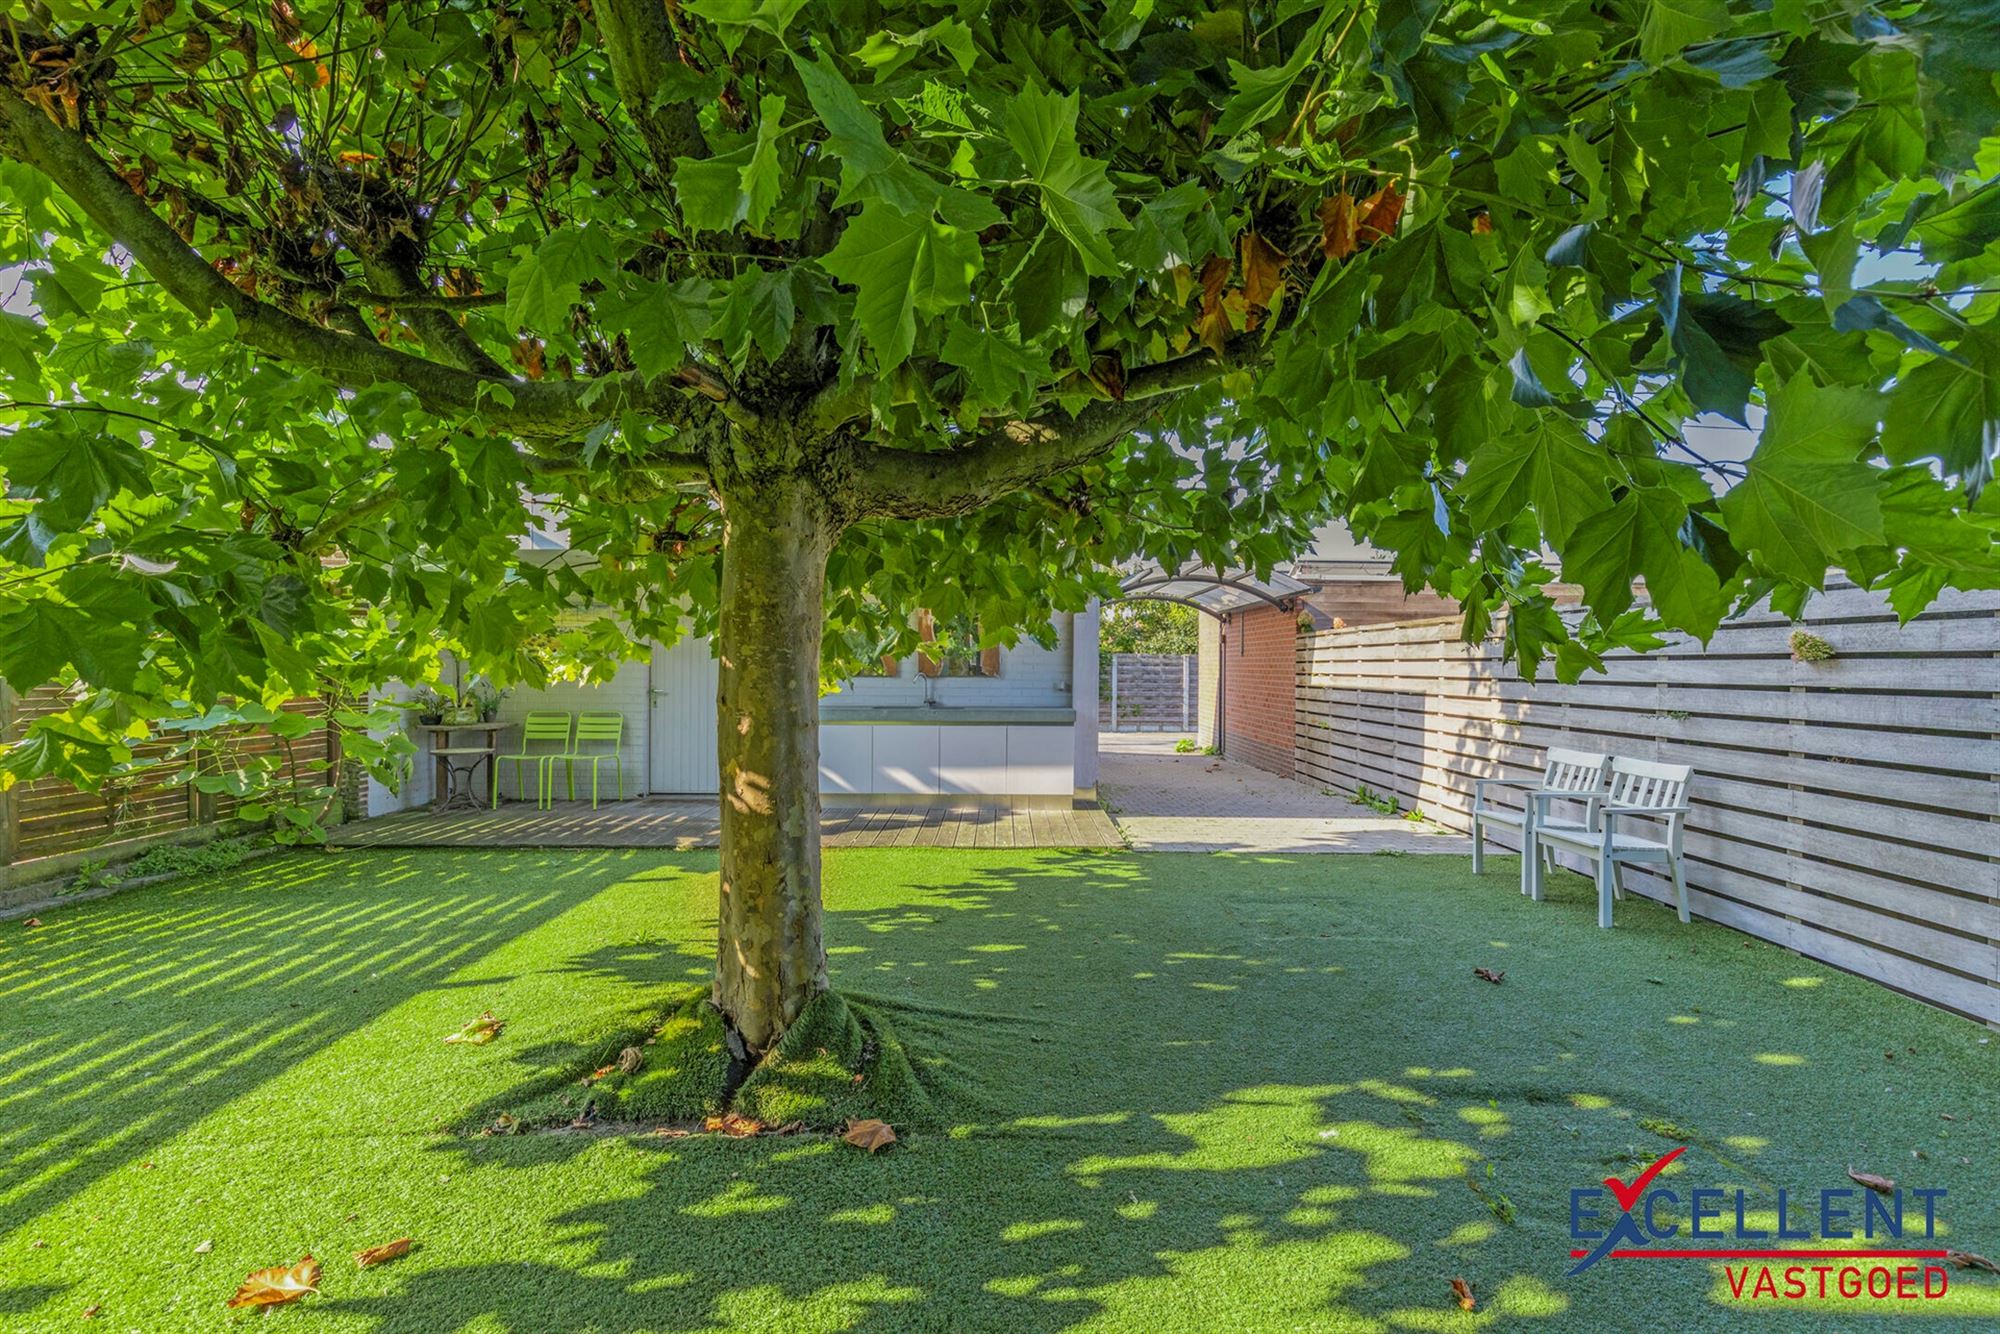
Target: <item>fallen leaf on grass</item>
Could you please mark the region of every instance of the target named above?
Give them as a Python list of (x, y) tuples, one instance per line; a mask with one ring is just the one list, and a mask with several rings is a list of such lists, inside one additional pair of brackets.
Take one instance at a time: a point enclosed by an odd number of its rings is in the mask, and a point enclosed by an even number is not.
[(878, 1119), (869, 1118), (850, 1121), (843, 1138), (846, 1143), (873, 1153), (897, 1141), (897, 1136), (888, 1124)]
[(618, 1069), (626, 1075), (635, 1074), (644, 1063), (644, 1053), (639, 1047), (629, 1046), (622, 1050), (616, 1064)]
[(2000, 1274), (2000, 1265), (1985, 1257), (1977, 1254), (1959, 1251), (1947, 1251), (1946, 1256), (1947, 1262), (1964, 1269), (1975, 1269)]
[(1504, 970), (1495, 970), (1483, 967), (1477, 967), (1473, 969), (1474, 976), (1493, 984), (1500, 984), (1503, 980), (1505, 975)]
[(81, 1313), (83, 1318), (88, 1319), (92, 1319), (96, 1317), (102, 1309), (101, 1305), (96, 1304), (85, 1307)]
[(384, 1244), (353, 1253), (357, 1267), (364, 1269), (398, 1258), (409, 1253), (412, 1247), (412, 1239), (408, 1237), (401, 1237)]
[(1465, 1279), (1455, 1277), (1449, 1281), (1452, 1292), (1461, 1308), (1466, 1311), (1471, 1311), (1475, 1309), (1477, 1303), (1470, 1285)]
[(443, 1041), (447, 1043), (464, 1043), (474, 1045), (484, 1045), (498, 1036), (504, 1026), (504, 1021), (496, 1018), (491, 1011), (486, 1011), (456, 1032), (445, 1036)]
[(23, 922), (24, 928), (37, 928), (42, 926), (43, 924), (39, 918), (30, 917)]
[(291, 1303), (310, 1293), (316, 1293), (321, 1271), (320, 1263), (309, 1253), (290, 1267), (277, 1266), (255, 1271), (248, 1275), (237, 1292), (226, 1304), (230, 1308), (249, 1306), (270, 1306)]
[(1883, 1195), (1892, 1195), (1896, 1189), (1896, 1183), (1891, 1179), (1879, 1175), (1856, 1171), (1850, 1167), (1847, 1171), (1847, 1175), (1858, 1184)]
[(509, 1135), (519, 1132), (520, 1124), (517, 1118), (510, 1114), (500, 1113), (489, 1128), (481, 1134), (492, 1134)]
[(211, 1238), (198, 1243), (193, 1251), (194, 1254), (199, 1255), (207, 1254), (211, 1252), (214, 1244)]
[(704, 1128), (711, 1132), (718, 1132), (731, 1137), (753, 1137), (763, 1132), (764, 1126), (757, 1120), (733, 1111), (719, 1116), (710, 1116), (704, 1119)]

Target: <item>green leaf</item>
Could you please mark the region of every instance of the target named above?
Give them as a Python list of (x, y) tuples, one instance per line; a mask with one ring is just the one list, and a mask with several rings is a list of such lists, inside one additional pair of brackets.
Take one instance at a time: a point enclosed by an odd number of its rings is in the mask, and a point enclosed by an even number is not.
[(1607, 505), (1609, 464), (1603, 449), (1583, 435), (1579, 428), (1557, 416), (1536, 413), (1531, 427), (1498, 436), (1472, 454), (1461, 487), (1471, 519), (1481, 529), (1503, 528), (1527, 508), (1534, 507), (1548, 536), (1560, 546), (1583, 516)]
[(1888, 394), (1881, 443), (1884, 454), (1892, 463), (1910, 463), (1927, 457), (1938, 459), (1948, 475), (1965, 477), (1983, 485), (1993, 439), (2000, 434), (2000, 337), (1991, 323), (1973, 329), (1955, 347), (1956, 359), (1929, 359), (1901, 376)]
[(781, 133), (786, 102), (785, 96), (777, 94), (767, 94), (760, 99), (756, 138), (747, 163), (741, 170), (740, 185), (744, 200), (744, 217), (752, 231), (763, 234), (779, 189), (779, 175), (776, 145)]
[(506, 276), (506, 318), (512, 327), (552, 332), (566, 324), (570, 309), (580, 298), (580, 286), (610, 264), (612, 256), (609, 238), (601, 228), (569, 226), (554, 230), (533, 247), (516, 247), (517, 260)]
[(142, 496), (150, 490), (141, 453), (135, 446), (115, 436), (88, 430), (73, 413), (62, 413), (50, 425), (28, 428), (0, 437), (0, 468), (13, 488), (38, 500), (37, 515), (45, 525), (66, 530), (75, 528), (121, 490)]
[(1880, 494), (1883, 474), (1860, 459), (1873, 437), (1885, 400), (1870, 388), (1824, 388), (1802, 373), (1773, 394), (1761, 438), (1746, 467), (1746, 477), (1723, 496), (1720, 504), (1736, 546), (1753, 554), (1767, 570), (1820, 588), (1827, 569), (1844, 552), (1883, 541)]
[(725, 50), (733, 55), (752, 30), (760, 30), (781, 39), (795, 17), (805, 4), (805, 0), (687, 0), (683, 8), (715, 25)]
[(1074, 95), (1064, 96), (1031, 86), (1009, 100), (1004, 116), (1007, 138), (1024, 160), (1029, 178), (1039, 186), (1044, 210), (1050, 222), (1078, 251), (1087, 273), (1109, 276), (1122, 271), (1106, 233), (1128, 227), (1102, 162), (1082, 156), (1077, 139), (1078, 98)]
[(1607, 509), (1591, 515), (1578, 524), (1562, 551), (1564, 578), (1583, 586), (1586, 602), (1601, 619), (1614, 618), (1633, 604), (1633, 580), (1643, 577), (1649, 599), (1663, 621), (1705, 640), (1713, 634), (1726, 607), (1717, 573), (1682, 541), (1680, 527), (1686, 508), (1672, 492), (1634, 488)]
[(1646, 0), (1645, 12), (1640, 25), (1640, 49), (1642, 58), (1650, 65), (1662, 65), (1688, 46), (1724, 35), (1730, 27), (1730, 16), (1725, 0)]
[(1021, 346), (1015, 338), (1006, 333), (978, 330), (965, 320), (954, 320), (941, 352), (946, 363), (961, 367), (982, 401), (991, 407), (1024, 410), (1030, 406), (1035, 389), (1052, 374), (1048, 358)]
[(970, 283), (983, 263), (975, 235), (938, 223), (932, 216), (907, 214), (881, 202), (870, 202), (848, 225), (822, 265), (836, 278), (857, 287), (856, 317), (875, 350), (879, 369), (888, 370), (904, 362), (914, 345), (918, 310), (937, 314), (962, 304), (970, 295)]
[(810, 60), (795, 51), (791, 59), (805, 87), (810, 104), (827, 133), (827, 147), (841, 162), (841, 185), (836, 205), (867, 199), (879, 199), (906, 212), (923, 212), (934, 206), (940, 187), (920, 176), (900, 153), (889, 145), (878, 117), (865, 104), (830, 59)]
[(1658, 279), (1662, 320), (1675, 355), (1674, 364), (1688, 398), (1699, 411), (1713, 411), (1745, 425), (1748, 399), (1754, 386), (1756, 370), (1763, 360), (1762, 343), (1788, 331), (1793, 326), (1769, 307), (1731, 296), (1681, 292), (1677, 272)]
[(143, 627), (150, 621), (151, 604), (138, 584), (121, 579), (100, 565), (71, 567), (44, 596), (17, 601), (0, 614), (0, 675), (19, 693), (56, 681), (63, 666), (70, 665), (90, 684), (124, 690), (133, 689), (145, 644)]
[(743, 365), (753, 344), (769, 359), (775, 359), (787, 348), (795, 318), (792, 275), (784, 269), (747, 269), (727, 284), (712, 333), (734, 365)]

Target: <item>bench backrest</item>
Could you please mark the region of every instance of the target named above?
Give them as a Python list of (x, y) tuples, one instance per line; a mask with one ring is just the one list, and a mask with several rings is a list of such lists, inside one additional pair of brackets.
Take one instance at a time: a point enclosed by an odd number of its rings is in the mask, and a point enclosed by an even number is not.
[(1608, 755), (1575, 751), (1551, 747), (1547, 753), (1547, 765), (1543, 779), (1543, 788), (1556, 791), (1594, 793), (1602, 789), (1607, 768), (1612, 761)]
[(1691, 766), (1666, 764), (1615, 757), (1611, 762), (1611, 785), (1609, 799), (1610, 805), (1647, 808), (1662, 808), (1682, 805), (1687, 785), (1692, 773)]

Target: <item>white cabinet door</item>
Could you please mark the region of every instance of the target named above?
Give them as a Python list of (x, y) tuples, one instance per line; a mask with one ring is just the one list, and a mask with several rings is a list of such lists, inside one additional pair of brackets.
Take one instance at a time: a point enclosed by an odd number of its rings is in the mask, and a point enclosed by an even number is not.
[(866, 794), (873, 791), (873, 735), (876, 729), (866, 725), (846, 724), (824, 725), (820, 725), (820, 788), (823, 794)]
[(1008, 791), (1008, 728), (1003, 725), (948, 725), (940, 727), (940, 788), (943, 793), (1005, 795)]
[(934, 795), (940, 792), (940, 731), (947, 730), (936, 726), (890, 724), (870, 727), (873, 737), (873, 792), (883, 794)]
[(669, 648), (654, 647), (650, 671), (651, 791), (664, 794), (712, 795), (720, 789), (717, 750), (717, 709), (718, 669), (707, 640), (684, 638)]
[(1071, 796), (1075, 788), (1074, 728), (1070, 726), (1010, 725), (1008, 729), (1008, 791), (1014, 795), (1040, 795)]

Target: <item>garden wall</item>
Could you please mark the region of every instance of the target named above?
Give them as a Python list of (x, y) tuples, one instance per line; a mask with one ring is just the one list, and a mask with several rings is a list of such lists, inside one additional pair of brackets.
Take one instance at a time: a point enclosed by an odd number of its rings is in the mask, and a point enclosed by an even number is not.
[[(1901, 628), (1882, 597), (1849, 587), (1814, 597), (1800, 626), (1833, 650), (1825, 662), (1793, 661), (1790, 622), (1761, 612), (1723, 625), (1707, 648), (1681, 636), (1653, 655), (1619, 654), (1576, 685), (1523, 681), (1492, 642), (1461, 644), (1455, 619), (1331, 631), (1300, 638), (1295, 710), (1295, 766), (1298, 779), (1350, 791), (1365, 783), (1453, 828), (1468, 829), (1474, 779), (1538, 775), (1550, 744), (1693, 765), (1687, 870), (1694, 912), (1992, 1024), (2000, 1024), (2000, 593), (1946, 593), (1932, 610)], [(1627, 887), (1659, 899), (1672, 893), (1664, 879), (1628, 872)], [(1513, 882), (1494, 876), (1493, 892), (1511, 892)]]
[[(191, 785), (171, 783), (186, 762), (171, 760), (89, 793), (48, 777), (21, 784), (0, 795), (0, 892), (20, 885), (69, 875), (85, 861), (130, 856), (155, 843), (200, 835), (221, 827), (236, 808), (234, 797), (200, 795)], [(13, 741), (36, 719), (67, 707), (63, 692), (53, 685), (18, 695), (0, 685), (0, 734)], [(268, 733), (256, 732), (235, 744), (244, 755), (268, 754), (302, 763), (329, 758), (330, 729), (317, 727), (289, 745)], [(286, 710), (321, 717), (327, 712), (324, 699), (304, 698), (288, 702)], [(137, 758), (161, 758), (172, 748), (170, 743), (155, 740), (137, 748)]]

